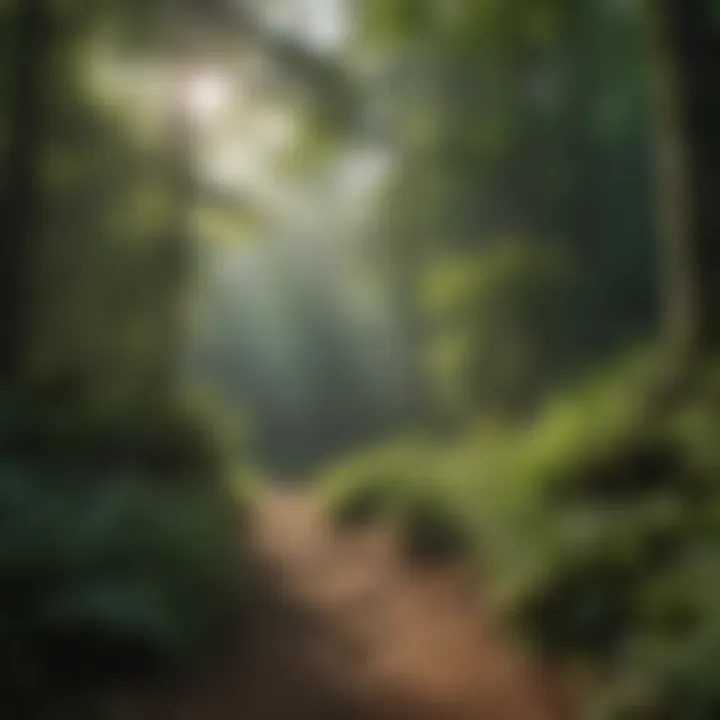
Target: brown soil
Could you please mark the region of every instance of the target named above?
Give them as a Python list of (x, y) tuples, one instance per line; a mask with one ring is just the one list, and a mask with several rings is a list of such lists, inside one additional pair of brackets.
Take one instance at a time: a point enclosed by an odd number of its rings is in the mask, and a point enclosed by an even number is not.
[(343, 532), (332, 528), (306, 493), (283, 491), (267, 494), (259, 503), (253, 526), (259, 588), (252, 629), (244, 631), (238, 644), (250, 652), (225, 661), (222, 672), (213, 671), (201, 687), (176, 690), (154, 711), (152, 720), (572, 720), (575, 716), (556, 681), (515, 647), (482, 609), (459, 570), (422, 568), (401, 557), (385, 532)]

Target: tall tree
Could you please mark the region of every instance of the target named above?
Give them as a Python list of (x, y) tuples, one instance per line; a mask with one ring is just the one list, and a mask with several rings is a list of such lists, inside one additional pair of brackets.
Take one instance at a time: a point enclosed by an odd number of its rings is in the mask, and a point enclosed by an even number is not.
[(717, 78), (720, 71), (720, 20), (717, 3), (707, 0), (659, 0), (656, 14), (661, 95), (660, 121), (662, 125), (661, 160), (661, 187), (665, 212), (665, 247), (668, 308), (667, 313), (667, 337), (679, 373), (688, 373), (696, 361), (708, 353), (720, 350), (720, 211), (716, 200), (720, 185), (720, 97), (717, 92)]
[(53, 49), (52, 14), (49, 0), (24, 0), (15, 3), (9, 20), (12, 30), (8, 61), (8, 92), (6, 100), (7, 132), (4, 149), (0, 220), (2, 238), (0, 242), (0, 381), (7, 385), (15, 382), (24, 371), (27, 354), (30, 317), (29, 306), (32, 289), (32, 269), (40, 241), (42, 204), (41, 168), (46, 114), (47, 84)]

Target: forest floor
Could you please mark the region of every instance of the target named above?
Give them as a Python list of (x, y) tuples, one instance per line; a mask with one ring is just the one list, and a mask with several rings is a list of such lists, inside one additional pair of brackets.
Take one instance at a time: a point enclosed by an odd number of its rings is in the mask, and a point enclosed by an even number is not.
[(176, 691), (157, 708), (156, 720), (572, 720), (575, 716), (552, 674), (527, 659), (480, 607), (477, 597), (470, 593), (468, 580), (460, 568), (433, 568), (416, 565), (400, 555), (387, 533), (379, 531), (346, 531), (333, 528), (307, 492), (280, 490), (267, 492), (259, 501), (253, 521), (254, 557), (261, 580), (252, 627), (242, 639), (251, 660), (228, 658), (220, 672), (215, 669), (199, 687)]

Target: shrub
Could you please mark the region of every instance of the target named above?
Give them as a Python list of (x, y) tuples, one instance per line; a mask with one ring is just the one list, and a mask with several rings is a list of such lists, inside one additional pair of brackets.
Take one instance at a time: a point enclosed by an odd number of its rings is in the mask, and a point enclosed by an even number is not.
[[(17, 467), (4, 467), (0, 479), (0, 613), (12, 619), (12, 626), (4, 630), (12, 635), (14, 642), (0, 644), (1, 665), (12, 669), (17, 652), (26, 659), (44, 681), (68, 672), (113, 672), (120, 669), (147, 672), (167, 671), (192, 659), (228, 615), (237, 587), (233, 586), (239, 568), (234, 554), (238, 528), (218, 491), (160, 488), (136, 478), (79, 477), (73, 485), (52, 483), (52, 478), (35, 475)], [(3, 682), (17, 682), (12, 674), (3, 676)]]
[(225, 460), (209, 426), (194, 411), (173, 405), (138, 414), (108, 416), (85, 409), (28, 403), (12, 406), (6, 403), (0, 435), (0, 632), (0, 715), (6, 718), (20, 698), (37, 698), (56, 682), (72, 678), (163, 675), (191, 667), (222, 634), (243, 595), (240, 551), (242, 523), (237, 497), (224, 483)]
[(400, 510), (398, 522), (400, 537), (404, 547), (410, 556), (425, 561), (445, 561), (457, 559), (470, 554), (472, 545), (472, 538), (464, 519), (439, 492), (419, 489), (416, 493), (408, 493)]
[(472, 541), (466, 516), (455, 510), (461, 505), (453, 495), (452, 483), (444, 481), (447, 477), (443, 453), (440, 448), (411, 443), (400, 443), (369, 451), (360, 456), (349, 459), (323, 476), (320, 481), (320, 487), (332, 515), (341, 525), (365, 525), (387, 520), (397, 531), (402, 546), (410, 555), (419, 559), (435, 561), (453, 559), (471, 552)]
[(227, 471), (226, 439), (217, 431), (219, 411), (197, 397), (181, 396), (162, 399), (152, 397), (140, 402), (130, 402), (120, 407), (107, 407), (97, 400), (58, 401), (45, 386), (40, 386), (30, 393), (5, 400), (0, 410), (0, 456), (51, 468), (53, 477), (67, 470), (72, 476), (78, 466), (86, 469), (95, 466), (102, 475), (109, 468), (143, 476), (153, 482), (216, 484)]
[(338, 523), (348, 525), (363, 525), (389, 518), (394, 514), (405, 493), (411, 491), (421, 472), (427, 474), (427, 463), (430, 449), (411, 443), (397, 443), (372, 449), (348, 458), (327, 470), (318, 478), (322, 503)]
[(395, 492), (392, 478), (375, 477), (347, 488), (342, 497), (338, 499), (334, 511), (336, 520), (343, 526), (354, 526), (370, 524), (387, 516), (393, 504)]
[[(515, 543), (512, 551), (494, 546), (496, 579), (506, 581), (505, 604), (542, 649), (564, 659), (582, 657), (612, 675), (599, 717), (632, 720), (663, 720), (677, 717), (710, 720), (720, 713), (720, 697), (716, 683), (720, 643), (720, 588), (715, 580), (720, 561), (720, 503), (716, 430), (720, 413), (699, 381), (696, 393), (656, 413), (647, 413), (641, 385), (631, 389), (621, 375), (616, 384), (565, 405), (563, 424), (555, 408), (529, 433), (530, 443), (518, 449), (518, 464), (510, 463), (533, 499), (504, 531)], [(543, 444), (538, 440), (562, 437), (574, 440)]]

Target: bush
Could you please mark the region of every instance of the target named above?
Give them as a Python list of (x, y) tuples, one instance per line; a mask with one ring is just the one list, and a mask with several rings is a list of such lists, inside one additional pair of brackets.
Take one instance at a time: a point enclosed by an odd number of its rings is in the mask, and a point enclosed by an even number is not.
[(416, 493), (408, 493), (400, 510), (398, 522), (401, 540), (406, 551), (411, 557), (430, 562), (454, 560), (469, 555), (472, 550), (472, 537), (464, 519), (452, 508), (451, 504), (437, 491), (425, 491), (421, 489)]
[(386, 521), (397, 530), (403, 548), (413, 557), (429, 561), (448, 560), (470, 553), (472, 542), (466, 517), (455, 510), (461, 504), (452, 496), (452, 484), (443, 482), (446, 477), (443, 452), (438, 448), (416, 443), (399, 443), (370, 451), (346, 461), (325, 474), (319, 482), (326, 504), (335, 520), (342, 525), (358, 526)]
[(97, 467), (67, 469), (55, 475), (48, 469), (15, 461), (0, 465), (0, 618), (0, 715), (6, 718), (18, 696), (36, 698), (56, 683), (74, 679), (163, 676), (191, 667), (221, 636), (242, 593), (240, 584), (239, 529), (231, 497), (216, 485), (176, 487), (149, 477), (108, 470), (100, 475)]
[(498, 242), (490, 242), (481, 252), (462, 252), (439, 263), (433, 263), (421, 287), (420, 301), (431, 327), (428, 348), (429, 371), (439, 399), (454, 414), (466, 417), (467, 413), (523, 415), (534, 409), (539, 401), (577, 369), (567, 361), (566, 343), (572, 340), (574, 319), (571, 309), (582, 289), (577, 283), (571, 259), (563, 248), (546, 243), (540, 245), (531, 238), (507, 237)]
[(381, 477), (376, 477), (363, 483), (358, 483), (352, 487), (338, 500), (334, 511), (336, 520), (343, 526), (352, 526), (367, 525), (388, 516), (393, 505), (395, 492), (392, 479)]
[[(711, 720), (720, 714), (720, 696), (716, 683), (720, 643), (720, 588), (715, 580), (720, 562), (720, 502), (716, 430), (720, 413), (699, 381), (696, 393), (653, 414), (640, 385), (631, 390), (622, 376), (612, 385), (565, 406), (564, 431), (574, 442), (539, 443), (538, 438), (557, 438), (557, 409), (549, 413), (530, 433), (531, 443), (519, 449), (517, 470), (533, 499), (504, 531), (516, 543), (513, 552), (501, 548), (493, 567), (506, 582), (505, 605), (542, 649), (562, 659), (582, 657), (613, 676), (599, 717), (650, 720), (678, 717)], [(523, 547), (533, 560), (522, 559)]]
[(3, 402), (0, 415), (0, 458), (15, 458), (24, 463), (50, 468), (54, 477), (66, 471), (72, 476), (78, 466), (87, 469), (94, 466), (101, 475), (109, 468), (143, 476), (153, 482), (177, 484), (197, 483), (206, 484), (219, 482), (228, 470), (225, 463), (228, 456), (225, 439), (217, 432), (219, 409), (196, 397), (181, 396), (164, 399), (151, 398), (117, 407), (107, 407), (98, 400), (58, 400), (47, 387), (41, 385), (27, 393)]
[(537, 648), (560, 662), (577, 660), (596, 668), (608, 682), (593, 702), (594, 717), (606, 720), (714, 720), (720, 716), (720, 686), (716, 680), (720, 658), (720, 473), (720, 381), (711, 375), (698, 377), (682, 401), (668, 402), (656, 393), (663, 370), (650, 355), (641, 355), (549, 404), (533, 422), (524, 427), (482, 427), (470, 431), (453, 446), (394, 445), (349, 461), (323, 478), (330, 507), (338, 516), (371, 520), (386, 518), (398, 527), (406, 550), (425, 559), (467, 558), (482, 565), (485, 583), (499, 609), (514, 618)]
[(332, 517), (341, 525), (366, 525), (393, 517), (406, 492), (410, 491), (419, 479), (419, 472), (427, 473), (427, 463), (430, 450), (412, 443), (398, 443), (371, 449), (363, 453), (347, 458), (340, 463), (328, 469), (320, 476), (318, 484), (322, 503), (329, 511)]

